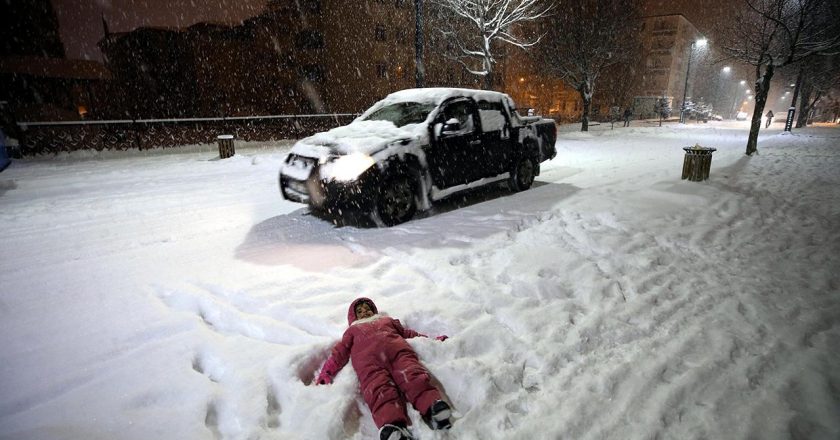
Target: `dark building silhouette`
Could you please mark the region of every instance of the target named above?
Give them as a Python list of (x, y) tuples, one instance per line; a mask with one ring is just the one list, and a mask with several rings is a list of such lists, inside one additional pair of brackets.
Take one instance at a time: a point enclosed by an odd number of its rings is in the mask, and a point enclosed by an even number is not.
[(64, 58), (65, 52), (59, 36), (57, 18), (49, 0), (0, 1), (0, 82), (3, 86), (0, 90), (0, 101), (6, 101), (16, 120), (27, 120), (79, 119), (96, 111), (98, 104), (105, 99), (103, 85), (111, 75), (100, 63), (78, 60), (68, 60)]
[[(271, 0), (262, 13), (235, 26), (211, 23), (199, 23), (184, 29), (140, 28), (130, 32), (107, 35), (99, 44), (107, 66), (113, 73), (111, 114), (134, 118), (190, 116), (195, 117), (360, 112), (388, 93), (415, 86), (414, 33), (414, 7), (412, 1), (392, 0), (370, 0), (355, 2), (335, 0)], [(479, 78), (466, 74), (460, 66), (442, 57), (447, 42), (440, 39), (431, 24), (427, 22), (425, 71), (427, 86), (480, 86)], [(497, 84), (501, 88), (504, 83), (500, 69)]]
[(58, 20), (50, 0), (28, 0), (24, 1), (6, 1), (0, 2), (0, 57), (19, 56), (29, 56), (53, 58), (62, 58), (66, 55), (58, 32)]
[(111, 117), (126, 118), (155, 117), (181, 117), (191, 115), (194, 106), (195, 88), (195, 76), (183, 33), (177, 30), (160, 28), (140, 28), (128, 33), (109, 34), (100, 42), (105, 58), (105, 64), (112, 73), (114, 80), (108, 87), (108, 94), (111, 98), (108, 104), (106, 113)]

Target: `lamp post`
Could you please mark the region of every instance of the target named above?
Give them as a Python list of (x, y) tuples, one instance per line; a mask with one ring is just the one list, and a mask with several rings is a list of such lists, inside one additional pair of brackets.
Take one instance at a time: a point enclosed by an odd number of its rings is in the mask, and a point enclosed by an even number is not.
[(687, 90), (690, 73), (690, 69), (693, 52), (695, 47), (703, 47), (707, 44), (708, 40), (704, 38), (695, 41), (691, 43), (687, 66), (686, 78), (684, 88), (684, 95), (682, 100), (680, 116), (680, 123), (686, 123), (685, 109), (685, 105), (687, 94)]

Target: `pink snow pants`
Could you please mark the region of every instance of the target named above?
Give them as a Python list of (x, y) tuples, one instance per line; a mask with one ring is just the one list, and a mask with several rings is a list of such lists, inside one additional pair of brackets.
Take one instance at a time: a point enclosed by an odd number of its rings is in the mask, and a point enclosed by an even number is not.
[(390, 362), (370, 370), (367, 376), (359, 381), (364, 399), (371, 411), (375, 424), (379, 428), (386, 424), (402, 423), (407, 426), (411, 423), (406, 411), (406, 401), (410, 402), (414, 408), (422, 414), (426, 413), (434, 402), (441, 399), (441, 394), (431, 383), (430, 374), (418, 359), (415, 352), (408, 350), (401, 350)]

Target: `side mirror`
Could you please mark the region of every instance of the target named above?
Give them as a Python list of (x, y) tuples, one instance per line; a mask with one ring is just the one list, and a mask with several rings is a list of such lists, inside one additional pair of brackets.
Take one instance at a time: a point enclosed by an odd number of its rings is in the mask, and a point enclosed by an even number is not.
[(456, 132), (461, 130), (460, 121), (456, 118), (452, 118), (447, 120), (443, 127), (442, 131), (444, 134), (447, 133)]

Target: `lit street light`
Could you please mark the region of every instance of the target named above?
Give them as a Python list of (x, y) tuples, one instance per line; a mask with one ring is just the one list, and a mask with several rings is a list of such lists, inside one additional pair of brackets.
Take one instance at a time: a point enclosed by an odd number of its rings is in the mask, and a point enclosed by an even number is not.
[(707, 38), (701, 38), (691, 43), (690, 48), (687, 66), (686, 79), (685, 78), (684, 93), (681, 109), (680, 116), (680, 123), (686, 123), (686, 118), (685, 114), (686, 106), (687, 89), (688, 85), (690, 70), (692, 57), (695, 47), (705, 47), (708, 42)]

